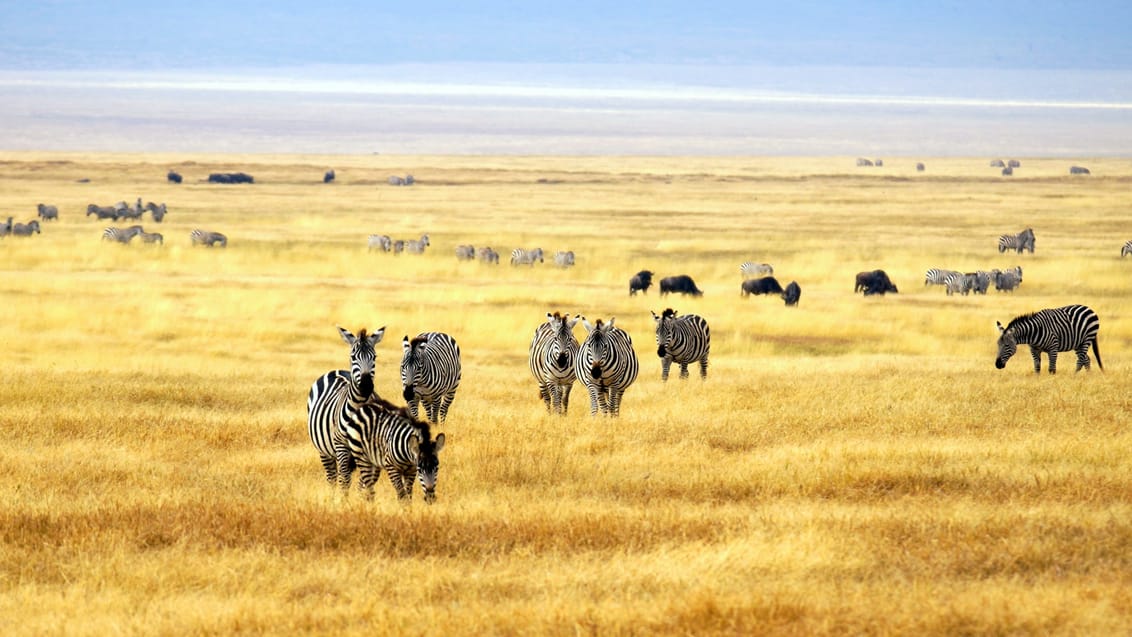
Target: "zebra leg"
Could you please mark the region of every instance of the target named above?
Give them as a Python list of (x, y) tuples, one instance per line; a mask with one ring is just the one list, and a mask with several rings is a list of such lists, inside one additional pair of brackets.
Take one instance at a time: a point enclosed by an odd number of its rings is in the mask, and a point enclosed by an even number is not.
[(540, 398), (544, 403), (549, 413), (552, 413), (552, 400), (553, 398), (552, 389), (550, 385), (544, 381), (539, 381), (539, 394)]
[(687, 379), (689, 375), (688, 367), (688, 363), (680, 363), (680, 379)]
[(667, 381), (669, 376), (670, 367), (672, 362), (672, 358), (665, 356), (662, 360), (662, 381)]
[(348, 448), (343, 445), (336, 448), (337, 472), (338, 483), (344, 495), (348, 495), (352, 474), (356, 464)]
[[(1033, 359), (1035, 373), (1040, 373), (1041, 357), (1041, 351), (1031, 345), (1031, 352)], [(1054, 355), (1051, 355), (1050, 362), (1050, 373), (1054, 373), (1055, 363), (1055, 359)]]
[(359, 464), (359, 489), (363, 491), (364, 497), (368, 500), (372, 500), (374, 496), (374, 486), (380, 476), (381, 468), (368, 462), (363, 462)]
[[(411, 498), (411, 489), (412, 483), (405, 480), (405, 476), (396, 467), (386, 467), (390, 481), (397, 495), (398, 499), (402, 499)], [(410, 489), (409, 494), (406, 494), (406, 481)]]
[(424, 401), (424, 404), (428, 421), (434, 423), (438, 422), (437, 418), (440, 405), (440, 399), (438, 396), (437, 398)]
[(414, 393), (414, 398), (408, 402), (407, 406), (409, 410), (411, 415), (414, 419), (418, 419), (419, 407), (419, 396)]
[(325, 472), (328, 483), (333, 486), (337, 482), (338, 470), (337, 460), (335, 456), (320, 454), (320, 460)]
[(700, 371), (701, 379), (706, 380), (707, 376), (708, 360), (706, 357), (700, 360)]
[(1058, 352), (1056, 350), (1048, 352), (1049, 362), (1049, 374), (1056, 374), (1056, 363)]
[(610, 388), (606, 387), (601, 387), (598, 391), (598, 407), (603, 414), (610, 414)]
[(561, 410), (561, 403), (562, 399), (560, 389), (555, 383), (549, 383), (546, 387), (546, 405), (549, 414), (558, 414)]
[(589, 394), (591, 406), (591, 416), (595, 416), (598, 412), (599, 398), (598, 399), (599, 389), (596, 385), (587, 385), (587, 389)]
[(1088, 355), (1088, 342), (1081, 349), (1077, 350), (1077, 364), (1075, 372), (1079, 372), (1083, 368), (1091, 372), (1091, 362)]
[(561, 397), (561, 413), (564, 417), (567, 413), (569, 398), (573, 384), (572, 383), (561, 387), (560, 389)]
[(609, 413), (611, 417), (619, 417), (619, 412), (622, 394), (623, 394), (623, 389), (617, 388), (609, 388)]
[(439, 420), (435, 420), (434, 422), (442, 423), (446, 420), (449, 408), (455, 398), (456, 390), (454, 389), (444, 394), (438, 401), (439, 405)]

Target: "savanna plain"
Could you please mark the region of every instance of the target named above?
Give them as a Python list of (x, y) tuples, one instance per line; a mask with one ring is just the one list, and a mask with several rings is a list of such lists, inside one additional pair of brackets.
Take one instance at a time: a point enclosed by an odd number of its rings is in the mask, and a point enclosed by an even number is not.
[[(1024, 158), (1009, 178), (980, 158), (913, 159), (887, 158), (883, 168), (856, 168), (853, 158), (740, 158), (190, 155), (0, 152), (0, 217), (28, 222), (41, 202), (60, 208), (38, 235), (0, 239), (0, 632), (7, 635), (339, 634), (344, 635), (1128, 634), (1132, 627), (1132, 258), (1120, 258), (1121, 245), (1132, 237), (1132, 160)], [(336, 328), (388, 328), (377, 350), (376, 390), (400, 404), (400, 340), (425, 331), (447, 331), (461, 346), (464, 376), (446, 423), (436, 503), (399, 502), (383, 476), (373, 501), (329, 487), (307, 434), (305, 397), (314, 378), (349, 361)], [(526, 364), (533, 329), (554, 311), (612, 321), (631, 335), (642, 369), (617, 418), (591, 417), (585, 389), (575, 384), (568, 416), (548, 416)], [(996, 371), (995, 321), (1074, 302), (1099, 313), (1102, 369), (1073, 373), (1073, 354), (1062, 354), (1057, 375), (1034, 374), (1027, 347)], [(703, 315), (712, 334), (709, 377), (661, 381), (650, 309)], [(102, 242), (106, 222), (85, 214), (86, 206), (138, 199), (168, 204), (164, 222), (141, 221), (164, 245)], [(1017, 291), (963, 296), (922, 284), (927, 267), (968, 271), (1019, 266), (1025, 271)], [(771, 262), (778, 280), (802, 286), (797, 308), (774, 296), (740, 297), (740, 262)], [(648, 269), (662, 276), (690, 274), (704, 296), (627, 294), (630, 275)], [(512, 247), (575, 251), (575, 267), (508, 265)], [(428, 233), (431, 245), (422, 256), (368, 251), (369, 233), (407, 240)], [(852, 291), (856, 272), (881, 268), (900, 293), (865, 297)], [(998, 253), (996, 237), (1031, 227), (1037, 239), (1034, 254)], [(458, 244), (495, 247), (500, 265), (457, 261)], [(194, 227), (225, 233), (227, 248), (190, 246)], [(218, 171), (251, 173), (254, 185), (209, 185), (204, 178)], [(389, 174), (415, 176), (412, 187), (388, 186)], [(1091, 176), (1069, 176), (1070, 163), (1088, 165)], [(185, 176), (181, 185), (165, 181), (170, 168)]]

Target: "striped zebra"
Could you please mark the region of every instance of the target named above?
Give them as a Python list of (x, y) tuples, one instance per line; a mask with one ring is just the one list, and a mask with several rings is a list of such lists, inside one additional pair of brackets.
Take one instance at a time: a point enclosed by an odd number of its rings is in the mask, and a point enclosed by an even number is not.
[(163, 235), (160, 233), (150, 233), (142, 231), (138, 233), (138, 236), (143, 243), (150, 244), (156, 243), (163, 245)]
[(685, 379), (689, 376), (688, 365), (699, 361), (701, 379), (706, 380), (710, 347), (710, 331), (707, 321), (694, 313), (677, 317), (677, 312), (670, 308), (664, 310), (660, 316), (652, 312), (656, 328), (657, 354), (662, 360), (662, 381), (667, 381), (671, 363), (676, 362), (680, 367), (680, 378)]
[(413, 417), (418, 418), (418, 403), (423, 403), (429, 420), (435, 423), (444, 422), (461, 380), (460, 350), (454, 338), (447, 334), (438, 332), (425, 332), (410, 340), (407, 334), (403, 340), (403, 355), (400, 368), (404, 398)]
[(466, 244), (456, 246), (455, 253), (457, 259), (463, 261), (471, 261), (475, 259), (476, 253), (474, 246)]
[(353, 466), (349, 461), (351, 457), (345, 453), (344, 441), (340, 427), (346, 412), (347, 404), (360, 404), (369, 400), (375, 395), (373, 382), (376, 344), (381, 341), (385, 330), (384, 326), (369, 335), (364, 328), (355, 335), (338, 326), (342, 339), (349, 346), (350, 370), (332, 370), (316, 379), (309, 390), (307, 403), (309, 436), (318, 453), (329, 483), (341, 482), (348, 489)]
[(372, 234), (368, 236), (367, 251), (372, 251), (376, 249), (386, 252), (390, 251), (392, 247), (392, 239), (387, 235), (382, 235)]
[(593, 325), (581, 318), (588, 335), (580, 347), (575, 362), (577, 376), (586, 387), (590, 397), (592, 417), (600, 411), (613, 417), (618, 417), (623, 393), (635, 380), (638, 374), (639, 366), (630, 336), (624, 331), (614, 326), (614, 317), (604, 324), (600, 319)]
[(58, 210), (57, 206), (40, 203), (37, 206), (37, 216), (45, 221), (52, 220), (58, 220)]
[(4, 237), (8, 235), (12, 232), (14, 226), (13, 221), (13, 217), (9, 216), (4, 224), (0, 224), (0, 238)]
[(1035, 373), (1040, 373), (1041, 353), (1046, 351), (1049, 361), (1048, 369), (1050, 374), (1056, 374), (1057, 353), (1064, 351), (1075, 351), (1077, 355), (1076, 371), (1091, 369), (1088, 351), (1091, 344), (1099, 369), (1103, 370), (1097, 339), (1099, 328), (1099, 318), (1093, 310), (1083, 305), (1070, 305), (1061, 308), (1047, 309), (1016, 317), (1004, 328), (1000, 323), (996, 323), (999, 329), (998, 352), (995, 363), (996, 369), (1003, 369), (1008, 361), (1015, 353), (1019, 344), (1028, 344), (1031, 349)]
[(566, 416), (570, 392), (576, 379), (575, 360), (580, 345), (573, 333), (573, 328), (581, 318), (577, 315), (572, 319), (557, 312), (553, 314), (547, 312), (545, 321), (536, 328), (529, 348), (529, 367), (539, 386), (539, 396), (544, 401), (549, 413)]
[(1033, 254), (1035, 242), (1033, 231), (1030, 227), (1016, 235), (1003, 235), (998, 238), (998, 251), (1002, 253), (1009, 249), (1014, 249), (1019, 254), (1028, 249)]
[(136, 236), (144, 232), (142, 226), (138, 225), (134, 225), (126, 228), (110, 227), (105, 228), (102, 234), (102, 240), (123, 243), (128, 243)]
[(1125, 242), (1122, 248), (1121, 253), (1121, 259), (1128, 255), (1132, 253), (1132, 240)]
[(757, 263), (749, 261), (740, 264), (740, 272), (744, 280), (764, 276), (773, 275), (773, 267), (767, 263)]
[(924, 285), (946, 285), (946, 280), (949, 275), (957, 274), (957, 271), (938, 268), (930, 268), (925, 273)]
[[(381, 399), (375, 399), (360, 403), (348, 402), (341, 428), (344, 453), (339, 456), (339, 475), (343, 468), (357, 467), (359, 474), (359, 486), (368, 500), (373, 498), (375, 484), (384, 468), (397, 494), (398, 499), (411, 501), (414, 480), (419, 480), (425, 503), (434, 503), (439, 467), (439, 453), (445, 445), (445, 433), (440, 433), (432, 440), (429, 424), (412, 417), (407, 408), (399, 408)], [(348, 493), (349, 485), (347, 481), (342, 487), (344, 493)]]
[(159, 223), (162, 222), (167, 212), (167, 207), (164, 202), (159, 204), (151, 201), (146, 203), (145, 210), (150, 211), (154, 221)]
[(477, 258), (483, 263), (493, 264), (498, 265), (499, 261), (499, 254), (490, 247), (482, 247), (477, 252)]
[(533, 265), (536, 260), (540, 263), (544, 261), (542, 248), (535, 248), (531, 250), (527, 250), (522, 248), (514, 248), (511, 254), (511, 265)]
[(430, 244), (428, 234), (423, 234), (419, 240), (406, 240), (404, 243), (404, 251), (413, 254), (423, 254), (425, 250)]
[(204, 245), (211, 247), (218, 243), (222, 247), (226, 247), (227, 243), (226, 236), (218, 232), (209, 231), (198, 229), (194, 229), (190, 234), (191, 242), (193, 246)]
[(16, 223), (11, 225), (10, 233), (14, 236), (30, 236), (34, 234), (41, 234), (41, 228), (38, 220), (33, 219), (27, 223)]
[(565, 268), (575, 266), (575, 255), (573, 251), (557, 251), (554, 256), (554, 261), (555, 265)]
[(955, 293), (960, 293), (965, 296), (974, 288), (976, 274), (971, 273), (952, 272), (947, 275), (944, 283), (947, 295), (952, 295)]

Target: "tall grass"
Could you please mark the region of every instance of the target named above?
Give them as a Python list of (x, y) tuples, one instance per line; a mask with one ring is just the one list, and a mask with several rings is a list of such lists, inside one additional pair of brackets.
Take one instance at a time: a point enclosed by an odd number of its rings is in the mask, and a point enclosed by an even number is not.
[[(849, 158), (787, 159), (427, 157), (178, 156), (0, 153), (0, 205), (19, 222), (34, 217), (36, 202), (58, 204), (61, 219), (36, 237), (0, 241), (3, 337), (0, 349), (0, 631), (11, 635), (202, 634), (1120, 634), (1132, 626), (1132, 434), (1128, 433), (1131, 263), (1119, 259), (1120, 245), (1132, 237), (1127, 210), (1132, 161), (1091, 160), (1092, 178), (1070, 178), (1061, 160), (1026, 159), (1010, 180), (975, 158), (930, 160), (920, 175), (911, 159), (864, 171)], [(450, 332), (462, 346), (465, 377), (446, 423), (437, 504), (399, 504), (384, 479), (373, 502), (329, 488), (306, 433), (305, 396), (314, 377), (348, 362), (334, 325), (388, 329), (378, 349), (377, 391), (398, 398), (400, 339), (429, 329)], [(633, 338), (643, 368), (617, 419), (590, 418), (585, 391), (576, 384), (568, 417), (547, 416), (525, 364), (530, 335), (548, 310), (616, 320)], [(995, 321), (1067, 303), (1087, 303), (1100, 314), (1103, 371), (1075, 374), (1066, 353), (1057, 376), (1035, 375), (1025, 349), (1002, 371), (993, 369)], [(650, 313), (666, 307), (705, 316), (713, 336), (709, 378), (660, 382)], [(140, 197), (169, 204), (160, 245), (108, 245), (84, 207)], [(929, 266), (968, 270), (1023, 265), (1025, 283), (1015, 292), (963, 297), (921, 285)], [(802, 286), (800, 307), (787, 309), (779, 298), (739, 298), (739, 262), (771, 261), (780, 280)], [(694, 276), (704, 297), (628, 295), (628, 278), (640, 269)], [(508, 266), (509, 250), (519, 246), (575, 250), (576, 268)], [(424, 256), (368, 253), (369, 233), (432, 239)], [(901, 293), (877, 299), (852, 294), (855, 272), (877, 267), (890, 273)], [(1036, 254), (998, 254), (996, 236), (1028, 227), (1038, 236)], [(458, 263), (452, 249), (461, 243), (495, 246), (504, 264)], [(187, 233), (197, 226), (226, 233), (228, 249), (192, 248)], [(255, 186), (203, 184), (209, 171), (251, 172)], [(411, 189), (385, 186), (386, 175), (409, 173), (419, 180)], [(169, 167), (186, 175), (181, 186), (163, 181)], [(339, 180), (320, 183), (331, 166)]]

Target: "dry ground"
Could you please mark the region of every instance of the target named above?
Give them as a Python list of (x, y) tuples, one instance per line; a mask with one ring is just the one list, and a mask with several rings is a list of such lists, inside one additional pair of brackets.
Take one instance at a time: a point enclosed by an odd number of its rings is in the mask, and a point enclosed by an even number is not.
[[(1067, 160), (1024, 159), (1014, 178), (1003, 178), (981, 158), (926, 160), (928, 171), (916, 174), (913, 159), (888, 159), (886, 168), (857, 169), (852, 158), (793, 159), (206, 156), (0, 153), (0, 211), (27, 222), (39, 201), (59, 205), (61, 218), (30, 239), (0, 239), (0, 384), (0, 631), (8, 635), (353, 634), (1124, 634), (1132, 629), (1132, 391), (1132, 259), (1120, 260), (1120, 246), (1132, 236), (1132, 160), (1084, 160), (1094, 175), (1070, 179)], [(434, 329), (450, 332), (462, 346), (465, 374), (445, 430), (438, 503), (401, 505), (383, 480), (373, 503), (328, 488), (306, 433), (304, 398), (315, 376), (348, 363), (334, 326), (389, 328), (378, 350), (377, 389), (397, 398), (400, 337)], [(632, 336), (643, 368), (617, 420), (590, 417), (585, 393), (576, 387), (568, 417), (546, 416), (526, 367), (529, 336), (548, 310), (616, 319)], [(1033, 374), (1027, 351), (996, 371), (994, 321), (1069, 302), (1090, 304), (1101, 317), (1100, 350), (1106, 370), (1075, 374), (1068, 354), (1056, 376)], [(666, 307), (706, 317), (714, 335), (709, 379), (661, 382), (649, 311)], [(107, 245), (85, 206), (138, 198), (168, 203), (166, 222), (143, 224), (165, 234), (165, 246)], [(927, 267), (969, 269), (1023, 265), (1025, 281), (1015, 293), (960, 297), (921, 284)], [(740, 298), (738, 264), (747, 259), (771, 262), (780, 280), (802, 285), (800, 307), (787, 309), (779, 298)], [(627, 294), (627, 278), (640, 269), (692, 275), (707, 293), (701, 298)], [(505, 262), (513, 246), (575, 250), (576, 268), (513, 268)], [(369, 233), (432, 239), (423, 257), (366, 252)], [(866, 298), (851, 293), (856, 271), (888, 270), (901, 294)], [(1038, 237), (1036, 254), (998, 254), (996, 237), (1030, 226)], [(453, 250), (460, 243), (495, 246), (500, 266), (456, 262)], [(197, 226), (228, 234), (227, 249), (192, 248), (187, 235)], [(253, 173), (255, 186), (203, 184), (210, 171)], [(411, 189), (385, 186), (386, 176), (409, 172), (419, 180)], [(169, 167), (186, 176), (180, 186), (164, 182)], [(327, 168), (337, 169), (336, 183), (320, 183)]]

